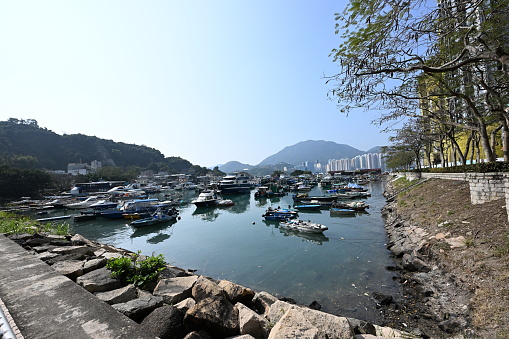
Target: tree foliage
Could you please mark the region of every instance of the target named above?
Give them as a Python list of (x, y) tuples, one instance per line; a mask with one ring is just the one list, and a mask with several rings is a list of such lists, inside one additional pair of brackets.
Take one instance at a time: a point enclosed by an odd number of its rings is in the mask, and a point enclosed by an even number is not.
[[(64, 135), (59, 135), (44, 128), (40, 128), (34, 119), (22, 120), (12, 118), (7, 121), (0, 121), (0, 163), (23, 168), (35, 168), (53, 170), (58, 169), (62, 170), (67, 168), (68, 163), (90, 163), (95, 160), (101, 161), (104, 167), (114, 167), (121, 168), (129, 173), (129, 168), (136, 167), (140, 170), (152, 170), (156, 172), (163, 171), (171, 173), (180, 173), (189, 171), (193, 166), (190, 162), (179, 157), (166, 157), (159, 151), (153, 148), (98, 138), (94, 136), (87, 136), (82, 134)], [(193, 171), (205, 172), (198, 166)]]
[(16, 168), (6, 165), (0, 165), (0, 196), (7, 198), (18, 198), (22, 196), (30, 196), (37, 195), (41, 190), (49, 187), (51, 183), (51, 176), (47, 173), (40, 170), (24, 169)]
[[(490, 125), (500, 124), (508, 136), (509, 72), (509, 42), (507, 29), (509, 22), (509, 0), (434, 1), (420, 0), (400, 1), (378, 0), (351, 0), (343, 13), (337, 14), (337, 32), (344, 39), (339, 47), (333, 50), (331, 55), (341, 66), (339, 73), (329, 79), (335, 85), (330, 94), (337, 102), (341, 111), (347, 113), (356, 107), (370, 110), (381, 109), (381, 115), (374, 120), (380, 123), (398, 121), (411, 117), (419, 124), (422, 119), (431, 126), (426, 131), (435, 135), (437, 127), (452, 144), (458, 133), (473, 133), (480, 139), (480, 145), (488, 161), (494, 160), (495, 155), (488, 131)], [(509, 145), (507, 137), (504, 142), (505, 156)]]

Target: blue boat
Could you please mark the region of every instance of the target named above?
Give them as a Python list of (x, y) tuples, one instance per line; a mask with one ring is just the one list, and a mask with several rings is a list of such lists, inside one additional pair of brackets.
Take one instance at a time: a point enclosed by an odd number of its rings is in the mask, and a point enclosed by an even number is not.
[(266, 210), (265, 214), (261, 215), (266, 219), (264, 220), (274, 220), (281, 221), (289, 219), (293, 219), (297, 217), (298, 216), (298, 212), (293, 210), (285, 209), (272, 209), (270, 208)]

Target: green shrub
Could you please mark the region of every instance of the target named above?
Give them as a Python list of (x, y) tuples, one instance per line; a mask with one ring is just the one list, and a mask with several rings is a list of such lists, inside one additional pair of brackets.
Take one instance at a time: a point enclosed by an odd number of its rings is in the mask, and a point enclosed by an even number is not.
[(166, 263), (162, 254), (156, 256), (153, 254), (143, 260), (140, 260), (140, 251), (139, 251), (130, 257), (126, 257), (112, 258), (107, 261), (106, 267), (112, 271), (111, 275), (119, 279), (123, 282), (129, 283), (141, 288), (147, 287), (149, 283), (157, 281), (157, 277), (159, 272), (166, 267)]

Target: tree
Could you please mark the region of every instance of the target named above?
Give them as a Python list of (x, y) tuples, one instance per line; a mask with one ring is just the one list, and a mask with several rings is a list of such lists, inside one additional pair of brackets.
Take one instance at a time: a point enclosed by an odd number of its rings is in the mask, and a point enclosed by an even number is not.
[[(499, 121), (506, 131), (509, 119), (507, 109), (509, 101), (508, 90), (509, 61), (507, 32), (509, 0), (494, 1), (482, 0), (463, 1), (459, 0), (443, 1), (411, 0), (407, 1), (373, 0), (362, 1), (350, 0), (344, 12), (337, 15), (337, 33), (341, 33), (344, 42), (331, 52), (335, 61), (339, 62), (341, 69), (337, 75), (330, 77), (328, 81), (334, 81), (335, 87), (330, 94), (337, 101), (342, 112), (349, 113), (353, 108), (378, 109), (385, 111), (376, 121), (380, 123), (409, 118), (432, 120), (436, 125), (456, 126), (456, 132), (472, 131), (478, 135), (487, 161), (493, 161), (495, 157), (489, 138), (488, 126)], [(440, 101), (444, 101), (441, 110), (420, 110), (422, 101)], [(509, 142), (507, 137), (504, 142), (504, 149), (506, 154)]]
[(5, 165), (0, 165), (0, 187), (2, 187), (1, 194), (2, 198), (18, 198), (24, 196), (32, 196), (39, 193), (42, 189), (50, 187), (51, 181), (51, 176), (46, 172), (39, 170), (20, 169)]

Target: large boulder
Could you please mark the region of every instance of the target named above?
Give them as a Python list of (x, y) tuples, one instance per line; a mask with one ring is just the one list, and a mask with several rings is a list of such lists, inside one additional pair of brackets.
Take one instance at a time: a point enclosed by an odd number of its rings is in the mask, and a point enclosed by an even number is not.
[(96, 293), (96, 297), (105, 302), (111, 305), (121, 303), (125, 303), (134, 299), (137, 298), (137, 290), (134, 285), (127, 285), (127, 286), (117, 289), (105, 292), (100, 292)]
[(255, 295), (254, 291), (248, 288), (234, 283), (226, 280), (220, 280), (218, 284), (225, 292), (228, 299), (234, 304), (238, 302), (248, 306), (251, 305), (253, 299)]
[(279, 299), (274, 296), (273, 296), (266, 292), (262, 291), (263, 292), (256, 293), (254, 299), (253, 297), (253, 301), (256, 311), (257, 311), (262, 314), (265, 314), (269, 310), (271, 305)]
[(238, 312), (230, 302), (226, 298), (220, 297), (212, 297), (210, 298), (206, 298), (198, 302), (195, 306), (188, 310), (184, 318), (184, 324), (189, 330), (194, 331), (206, 330), (214, 336), (225, 337), (236, 335), (239, 331)]
[[(347, 318), (341, 317), (315, 310), (286, 303), (280, 301), (271, 305), (270, 316), (270, 321), (273, 322), (279, 317), (276, 324), (270, 333), (269, 338), (276, 338), (287, 337), (290, 333), (294, 333), (295, 337), (320, 338), (352, 338), (354, 334), (353, 328)], [(281, 317), (278, 316), (285, 308), (287, 309)]]
[(153, 292), (154, 295), (163, 297), (165, 303), (171, 304), (175, 304), (192, 296), (192, 288), (199, 276), (188, 276), (186, 277), (180, 277), (165, 279), (160, 280)]
[(187, 331), (183, 324), (184, 313), (174, 306), (166, 305), (156, 309), (151, 313), (141, 322), (141, 326), (148, 332), (161, 339), (183, 339), (187, 333)]
[(112, 305), (116, 310), (137, 322), (141, 322), (147, 315), (155, 309), (159, 307), (163, 306), (163, 297), (154, 296), (149, 293), (143, 293), (139, 298), (129, 301), (125, 303), (121, 303)]
[(218, 284), (203, 276), (199, 276), (192, 288), (192, 297), (198, 302), (204, 299), (214, 297), (222, 297), (226, 298), (226, 293)]
[(103, 268), (96, 270), (90, 272), (82, 276), (77, 278), (76, 282), (83, 287), (88, 291), (93, 293), (96, 292), (101, 292), (113, 290), (121, 287), (121, 281), (111, 276), (111, 271), (104, 267)]
[(77, 260), (65, 260), (67, 261), (63, 261), (57, 262), (51, 267), (61, 274), (65, 276), (74, 281), (80, 276), (84, 275), (83, 265), (83, 261)]
[(240, 303), (236, 303), (235, 307), (238, 311), (239, 322), (239, 326), (240, 334), (243, 335), (249, 334), (256, 339), (266, 339), (268, 336), (269, 330), (269, 323), (266, 319), (255, 312), (248, 307)]

